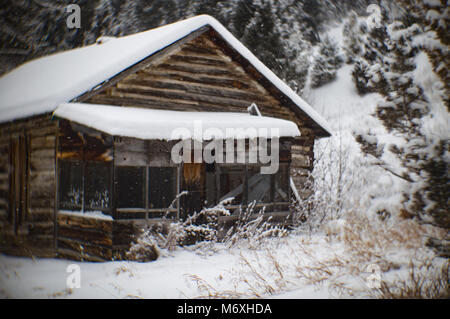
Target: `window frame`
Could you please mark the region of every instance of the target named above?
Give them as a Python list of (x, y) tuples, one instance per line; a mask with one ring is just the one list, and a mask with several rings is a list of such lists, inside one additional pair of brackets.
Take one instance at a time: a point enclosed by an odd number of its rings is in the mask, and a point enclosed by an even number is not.
[[(245, 176), (244, 178), (242, 194), (242, 200), (240, 204), (231, 204), (225, 205), (225, 208), (230, 209), (236, 209), (240, 207), (246, 207), (252, 204), (248, 202), (249, 194), (249, 167), (254, 167), (259, 168), (263, 166), (256, 164), (244, 164), (240, 165), (232, 164), (220, 164), (216, 164), (216, 188), (214, 191), (216, 195), (216, 200), (215, 205), (217, 205), (223, 197), (221, 187), (221, 167), (240, 166)], [(289, 210), (291, 192), (289, 180), (290, 176), (290, 162), (280, 162), (279, 165), (284, 167), (286, 173), (287, 182), (285, 186), (287, 187), (287, 201), (275, 201), (276, 183), (277, 173), (270, 174), (270, 179), (269, 200), (265, 202), (258, 202), (253, 207), (258, 208), (266, 207), (265, 212), (270, 212), (281, 208), (282, 211)], [(284, 206), (286, 209), (282, 210)], [(277, 171), (280, 172), (281, 168)]]
[[(75, 159), (71, 158), (65, 159), (58, 159), (58, 210), (79, 211), (83, 213), (95, 211), (100, 211), (107, 214), (111, 215), (113, 210), (113, 191), (112, 182), (113, 166), (112, 162), (95, 161)], [(109, 177), (106, 182), (106, 188), (109, 194), (108, 202), (107, 207), (91, 206), (86, 204), (87, 190), (88, 184), (91, 177), (87, 176), (88, 168), (92, 163), (103, 165), (109, 172)], [(63, 163), (78, 163), (81, 167), (81, 205), (74, 205), (66, 203), (61, 200), (62, 195), (61, 188), (62, 188), (61, 177), (63, 169)]]
[(174, 198), (172, 201), (176, 199), (178, 188), (179, 170), (177, 166), (162, 166), (140, 165), (121, 165), (119, 166), (115, 166), (114, 181), (116, 189), (119, 182), (117, 179), (117, 175), (116, 170), (124, 167), (133, 168), (144, 168), (143, 172), (144, 176), (143, 186), (142, 189), (144, 197), (144, 207), (124, 208), (119, 207), (118, 202), (118, 196), (116, 196), (116, 219), (139, 219), (168, 218), (173, 218), (177, 219), (179, 215), (179, 202), (175, 200), (175, 207), (169, 208), (170, 207), (152, 208), (149, 207), (150, 173), (150, 168), (167, 168), (173, 169), (173, 178), (175, 178), (173, 190), (174, 194)]

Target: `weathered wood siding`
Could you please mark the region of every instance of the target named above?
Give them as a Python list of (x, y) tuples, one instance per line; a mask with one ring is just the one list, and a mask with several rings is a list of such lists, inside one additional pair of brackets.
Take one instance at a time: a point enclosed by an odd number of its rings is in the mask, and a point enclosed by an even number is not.
[(103, 261), (112, 259), (112, 250), (113, 238), (112, 234), (113, 226), (113, 220), (104, 219), (59, 212), (57, 218), (58, 225), (57, 232), (58, 256), (71, 259), (91, 261)]
[[(0, 124), (0, 226), (1, 250), (10, 253), (15, 253), (25, 255), (54, 256), (54, 236), (55, 190), (56, 176), (55, 172), (56, 122), (51, 120), (50, 115), (44, 115), (8, 123)], [(11, 198), (13, 194), (10, 189), (13, 167), (11, 167), (11, 149), (12, 141), (19, 138), (23, 140), (26, 163), (19, 169), (26, 170), (20, 173), (26, 176), (25, 186), (21, 191), (25, 193), (22, 206), (24, 211), (20, 212), (22, 218), (18, 219), (14, 218), (15, 212), (10, 206)]]
[(305, 199), (311, 195), (312, 187), (310, 178), (311, 178), (310, 174), (313, 168), (314, 160), (314, 140), (312, 132), (310, 135), (305, 136), (297, 137), (292, 145), (291, 150), (291, 161), (290, 172), (298, 191), (301, 198)]

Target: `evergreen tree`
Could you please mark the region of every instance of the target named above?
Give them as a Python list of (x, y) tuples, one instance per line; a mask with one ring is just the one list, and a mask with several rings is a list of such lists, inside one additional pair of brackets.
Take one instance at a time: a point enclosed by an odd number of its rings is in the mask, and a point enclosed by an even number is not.
[[(404, 193), (404, 204), (409, 213), (418, 217), (423, 220), (448, 229), (450, 225), (449, 207), (450, 189), (448, 168), (450, 147), (448, 136), (436, 136), (424, 128), (424, 123), (432, 121), (433, 116), (430, 112), (431, 108), (439, 107), (436, 98), (430, 99), (418, 83), (416, 59), (423, 48), (418, 42), (429, 30), (408, 14), (402, 20), (391, 23), (388, 27), (382, 26), (375, 34), (382, 34), (385, 38), (385, 44), (371, 41), (373, 48), (364, 55), (365, 61), (370, 61), (368, 83), (372, 85), (372, 89), (385, 97), (384, 101), (379, 103), (374, 114), (382, 123), (388, 132), (396, 137), (395, 141), (385, 145), (380, 145), (376, 138), (367, 133), (356, 136), (363, 152), (372, 155), (380, 160), (381, 165), (387, 164), (383, 154), (388, 152), (397, 158), (400, 165), (400, 171), (393, 173), (407, 181), (409, 186)], [(444, 112), (443, 116), (450, 116)]]
[(387, 30), (387, 26), (389, 22), (387, 11), (383, 9), (380, 24), (381, 26), (369, 28), (365, 25), (361, 25), (360, 28), (361, 32), (367, 32), (367, 36), (358, 38), (364, 42), (361, 48), (360, 56), (355, 63), (352, 72), (353, 80), (357, 89), (358, 93), (363, 94), (374, 92), (382, 92), (383, 94), (387, 94), (388, 90), (384, 71), (379, 68), (383, 68), (388, 71), (393, 60), (390, 60), (391, 53), (393, 49), (393, 45)]
[(352, 11), (349, 16), (343, 28), (343, 50), (345, 54), (346, 63), (350, 64), (356, 61), (361, 55), (363, 50), (362, 45), (364, 41), (363, 36), (363, 28), (359, 25), (358, 21), (358, 17), (355, 11)]
[(343, 59), (340, 53), (339, 54), (339, 49), (336, 43), (332, 41), (329, 37), (325, 37), (320, 44), (318, 53), (315, 57), (314, 61), (314, 65), (311, 74), (311, 87), (316, 88), (333, 81), (336, 77), (337, 70), (341, 67), (343, 63)]

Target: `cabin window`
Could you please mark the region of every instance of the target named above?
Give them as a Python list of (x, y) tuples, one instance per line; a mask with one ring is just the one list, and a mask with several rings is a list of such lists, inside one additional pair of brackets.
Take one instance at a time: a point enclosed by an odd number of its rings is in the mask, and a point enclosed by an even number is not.
[(273, 175), (263, 174), (260, 173), (260, 167), (256, 166), (251, 166), (247, 168), (248, 184), (248, 203), (256, 201), (257, 204), (262, 203), (268, 203), (272, 202), (271, 197), (271, 183)]
[(234, 197), (232, 204), (247, 204), (253, 202), (260, 206), (267, 206), (265, 211), (270, 211), (272, 208), (276, 210), (284, 210), (288, 209), (290, 193), (289, 176), (289, 163), (280, 163), (278, 172), (274, 174), (261, 174), (259, 166), (246, 165), (248, 166), (223, 166), (217, 167), (218, 180), (216, 180), (216, 188), (211, 178), (206, 180), (207, 185), (206, 190), (206, 198), (213, 199), (215, 192), (219, 193), (218, 202), (227, 198)]
[(244, 190), (245, 172), (245, 166), (227, 166), (229, 167), (222, 166), (219, 173), (220, 179), (220, 189), (219, 193), (220, 201), (224, 200), (228, 198), (233, 197), (235, 203), (242, 203), (243, 201)]
[(59, 207), (63, 209), (73, 210), (88, 211), (98, 210), (103, 211), (109, 211), (111, 204), (110, 192), (111, 165), (103, 162), (93, 162), (69, 160), (59, 160)]
[(169, 207), (172, 202), (175, 198), (176, 194), (176, 168), (170, 167), (148, 167), (148, 208), (165, 208)]
[(85, 173), (85, 209), (96, 210), (102, 210), (110, 208), (110, 193), (111, 173), (111, 169), (110, 165), (106, 165), (101, 162), (90, 162), (86, 164)]
[(116, 185), (117, 207), (120, 208), (145, 208), (145, 204), (144, 202), (145, 198), (144, 194), (145, 176), (145, 167), (137, 167), (126, 166), (122, 167), (116, 167)]
[(278, 172), (274, 175), (274, 186), (273, 184), (274, 190), (274, 202), (278, 203), (283, 202), (289, 202), (290, 189), (289, 176), (289, 166), (287, 165), (280, 165)]
[(175, 208), (170, 208), (170, 214), (168, 214), (167, 209), (172, 203), (176, 196), (177, 169), (173, 167), (123, 166), (116, 167), (115, 185), (116, 183), (117, 208), (119, 213), (119, 218), (130, 218), (134, 219), (149, 218), (153, 218), (172, 215), (176, 212)]
[(83, 169), (81, 161), (71, 161), (65, 160), (59, 162), (59, 168), (60, 172), (59, 177), (59, 203), (60, 208), (67, 209), (77, 209), (81, 210), (83, 205)]

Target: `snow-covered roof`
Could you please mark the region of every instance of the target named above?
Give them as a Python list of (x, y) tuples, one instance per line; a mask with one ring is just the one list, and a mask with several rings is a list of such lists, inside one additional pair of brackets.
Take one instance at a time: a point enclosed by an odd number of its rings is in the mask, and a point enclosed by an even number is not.
[(202, 27), (209, 25), (233, 48), (246, 59), (277, 88), (297, 105), (300, 109), (325, 130), (331, 134), (332, 130), (323, 118), (259, 60), (217, 20), (207, 15), (201, 15), (144, 32), (118, 38), (110, 38), (95, 44), (43, 57), (26, 63), (0, 78), (0, 122), (8, 121), (54, 111), (58, 105), (72, 100), (111, 78), (127, 68), (170, 45)]
[(301, 136), (296, 123), (286, 120), (262, 116), (256, 116), (245, 113), (223, 112), (190, 112), (152, 109), (133, 107), (122, 107), (118, 106), (76, 103), (63, 103), (57, 107), (53, 114), (58, 117), (72, 121), (85, 126), (90, 127), (114, 136), (134, 137), (141, 139), (153, 139), (168, 140), (192, 138), (200, 140), (205, 139), (209, 136), (238, 139), (260, 137), (292, 137)]

